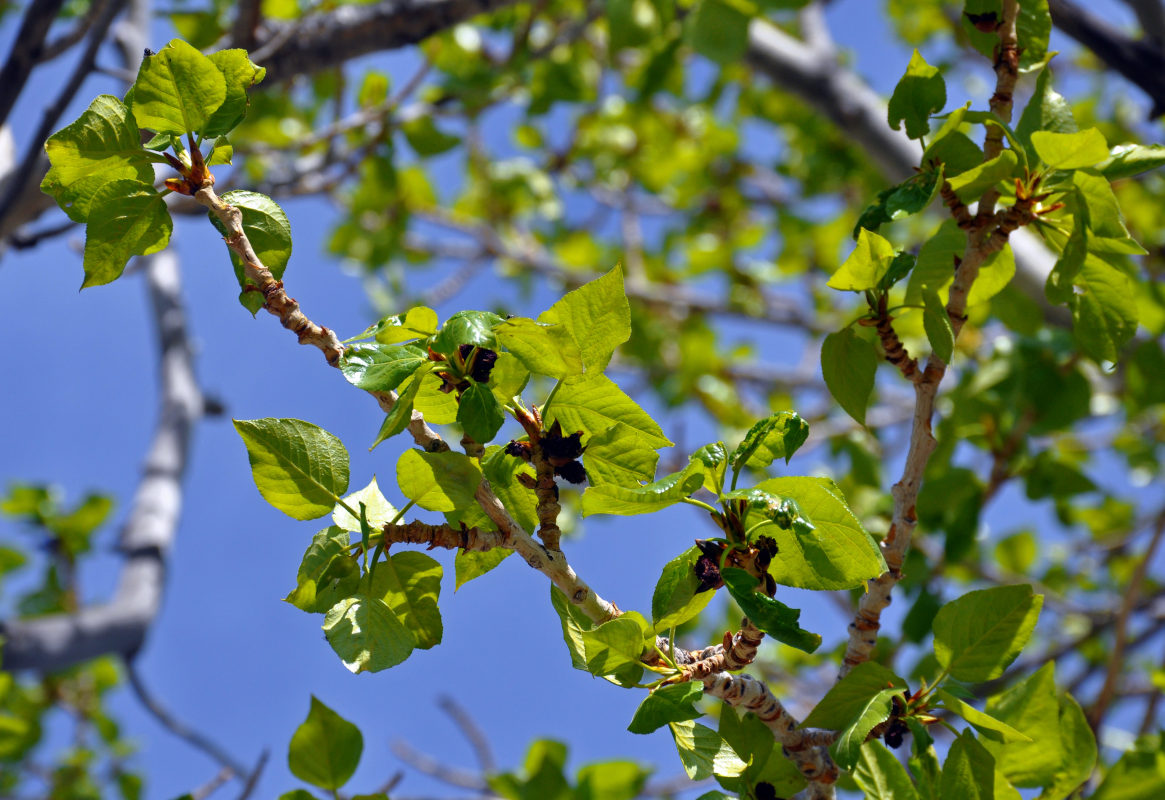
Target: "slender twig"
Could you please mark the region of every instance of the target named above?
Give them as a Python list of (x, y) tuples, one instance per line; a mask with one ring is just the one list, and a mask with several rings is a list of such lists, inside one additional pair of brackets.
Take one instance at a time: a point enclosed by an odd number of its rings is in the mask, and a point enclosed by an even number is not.
[(439, 780), (451, 786), (483, 792), (488, 791), (488, 784), (483, 775), (450, 766), (416, 749), (403, 740), (397, 740), (392, 743), (391, 747), (395, 755), (416, 770)]
[(139, 701), (161, 725), (173, 734), (207, 755), (213, 760), (232, 773), (233, 777), (242, 778), (248, 774), (248, 769), (225, 750), (210, 739), (177, 718), (168, 710), (148, 690), (137, 669), (135, 659), (126, 659), (125, 666), (128, 681)]
[(269, 752), (265, 749), (260, 755), (255, 766), (250, 772), (246, 782), (237, 800), (247, 800), (251, 795), (258, 784), (259, 779), (269, 758)]
[(493, 773), (496, 769), (496, 763), (488, 739), (466, 710), (452, 698), (448, 696), (441, 696), (438, 700), (439, 707), (452, 719), (471, 746), (483, 773)]
[(43, 57), (44, 42), (53, 21), (64, 2), (60, 0), (35, 0), (28, 4), (8, 56), (0, 70), (0, 127), (4, 124), (32, 70)]
[(188, 795), (194, 800), (204, 800), (236, 776), (233, 770), (228, 767), (221, 767), (209, 781), (191, 791)]
[(1131, 614), (1140, 594), (1148, 569), (1152, 562), (1165, 532), (1165, 510), (1158, 515), (1151, 539), (1142, 557), (1138, 563), (1124, 593), (1114, 626), (1114, 642), (1107, 666), (1104, 682), (1090, 711), (1089, 722), (1094, 731), (1098, 731), (1116, 692), (1118, 679), (1125, 665), (1124, 660), (1125, 650), (1128, 643), (1128, 624)]

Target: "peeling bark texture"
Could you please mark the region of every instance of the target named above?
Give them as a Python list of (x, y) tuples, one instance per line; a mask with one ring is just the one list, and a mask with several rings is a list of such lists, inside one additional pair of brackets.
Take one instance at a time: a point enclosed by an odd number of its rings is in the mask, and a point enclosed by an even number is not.
[[(901, 479), (892, 487), (893, 511), (890, 528), (881, 546), (888, 570), (870, 583), (849, 626), (849, 639), (839, 674), (839, 681), (855, 666), (869, 659), (877, 640), (881, 613), (890, 603), (893, 588), (902, 576), (901, 569), (917, 523), (916, 503), (926, 466), (937, 444), (931, 431), (937, 391), (948, 365), (932, 353), (920, 378), (914, 381), (915, 405), (909, 447)], [(965, 312), (968, 295), (981, 266), (991, 254), (1001, 249), (1018, 226), (1031, 218), (1030, 204), (1017, 201), (1016, 206), (998, 215), (993, 212), (998, 193), (988, 189), (978, 203), (975, 226), (967, 231), (967, 247), (950, 289), (947, 311), (956, 340), (966, 320)], [(1004, 0), (999, 52), (995, 65), (997, 80), (990, 107), (1005, 121), (1010, 121), (1012, 96), (1017, 76), (1016, 0)], [(989, 160), (997, 156), (1002, 148), (1002, 131), (991, 125), (984, 144), (984, 159)], [(956, 219), (960, 213), (953, 208)]]
[(1134, 39), (1104, 19), (1093, 15), (1086, 8), (1068, 0), (1049, 0), (1049, 8), (1054, 25), (1097, 55), (1107, 66), (1120, 74), (1147, 94), (1153, 103), (1149, 117), (1157, 117), (1165, 113), (1165, 52), (1162, 48), (1162, 38), (1165, 34), (1165, 19), (1158, 1), (1133, 3), (1146, 29), (1147, 39)]
[[(682, 665), (682, 674), (675, 682), (694, 681), (702, 681), (719, 672), (742, 670), (755, 660), (759, 646), (765, 635), (746, 617), (742, 619), (741, 628), (735, 635), (725, 633), (725, 643), (690, 653), (691, 663)], [(662, 649), (666, 650), (666, 643)]]
[(484, 552), (496, 548), (512, 549), (505, 535), (498, 531), (481, 530), (479, 527), (455, 529), (448, 525), (432, 525), (417, 521), (404, 524), (386, 524), (383, 529), (384, 541), (386, 545), (390, 543), (423, 544), (428, 545), (428, 549), (441, 548)]
[(147, 258), (145, 273), (161, 346), (160, 372), (161, 414), (143, 469), (143, 475), (120, 536), (119, 547), (126, 557), (113, 598), (109, 603), (86, 607), (75, 613), (55, 615), (27, 620), (10, 620), (0, 625), (0, 636), (4, 637), (3, 665), (10, 670), (56, 671), (104, 654), (131, 655), (140, 648), (160, 608), (164, 587), (166, 558), (174, 540), (181, 510), (182, 480), (188, 459), (192, 430), (202, 415), (203, 399), (196, 382), (181, 300), (178, 258), (171, 250)]
[(371, 5), (346, 5), (324, 14), (310, 15), (301, 20), (273, 26), (256, 43), (255, 61), (267, 69), (267, 81), (274, 82), (288, 79), (298, 74), (310, 74), (369, 53), (409, 46), (482, 13), (512, 4), (515, 0), (389, 0)]

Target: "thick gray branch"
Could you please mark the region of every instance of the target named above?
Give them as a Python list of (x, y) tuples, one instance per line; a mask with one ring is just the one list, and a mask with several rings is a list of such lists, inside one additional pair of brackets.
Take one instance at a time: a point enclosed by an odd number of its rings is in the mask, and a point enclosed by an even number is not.
[(37, 0), (28, 6), (8, 57), (0, 71), (0, 126), (4, 123), (32, 70), (41, 58), (49, 28), (63, 4), (63, 0)]
[(74, 614), (61, 614), (26, 620), (11, 620), (0, 625), (0, 633), (4, 638), (4, 666), (10, 670), (55, 671), (109, 652), (130, 655), (139, 648), (160, 608), (165, 578), (165, 561), (175, 535), (181, 509), (181, 481), (186, 468), (192, 429), (202, 414), (203, 400), (195, 379), (180, 294), (180, 280), (177, 259), (172, 250), (146, 258), (146, 278), (161, 346), (161, 414), (144, 467), (144, 473), (120, 536), (119, 547), (126, 557), (113, 598), (108, 604), (86, 607)]
[(1065, 33), (1095, 53), (1104, 63), (1148, 94), (1154, 105), (1150, 113), (1154, 117), (1165, 114), (1165, 53), (1158, 42), (1133, 39), (1110, 23), (1069, 0), (1048, 0), (1053, 23)]
[(275, 26), (263, 33), (256, 45), (255, 61), (267, 69), (267, 82), (287, 79), (297, 74), (310, 74), (369, 53), (411, 45), (479, 14), (512, 4), (515, 0), (388, 0), (372, 5), (343, 5), (330, 12)]

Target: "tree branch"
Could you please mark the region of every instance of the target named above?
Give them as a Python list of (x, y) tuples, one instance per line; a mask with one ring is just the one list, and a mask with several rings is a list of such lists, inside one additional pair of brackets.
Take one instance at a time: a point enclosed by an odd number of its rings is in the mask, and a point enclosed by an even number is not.
[(28, 5), (8, 57), (0, 71), (0, 127), (4, 124), (32, 70), (41, 59), (45, 40), (52, 23), (63, 4), (63, 0), (35, 0)]
[[(277, 82), (302, 74), (311, 74), (351, 59), (374, 52), (412, 45), (479, 14), (512, 4), (515, 0), (386, 0), (372, 5), (345, 5), (325, 14), (305, 18), (297, 22), (274, 25), (256, 43), (256, 50), (264, 53), (261, 64), (267, 68), (267, 81)], [(285, 36), (288, 26), (295, 26), (294, 35)], [(268, 49), (269, 44), (282, 40), (280, 44)]]
[[(1165, 114), (1165, 55), (1158, 41), (1133, 39), (1105, 20), (1096, 16), (1070, 0), (1049, 0), (1049, 8), (1054, 25), (1093, 52), (1108, 66), (1146, 93), (1152, 101), (1151, 118)], [(1156, 5), (1160, 18), (1160, 3), (1137, 3), (1136, 5)]]
[(127, 557), (113, 598), (108, 604), (85, 607), (74, 614), (61, 614), (26, 620), (10, 620), (0, 625), (0, 633), (4, 638), (4, 664), (10, 670), (55, 671), (109, 652), (130, 656), (140, 648), (159, 610), (165, 581), (165, 560), (174, 539), (181, 508), (182, 486), (192, 431), (203, 412), (203, 399), (195, 378), (181, 299), (177, 255), (171, 250), (146, 258), (145, 274), (161, 348), (160, 369), (161, 412), (135, 497), (120, 536), (119, 548)]

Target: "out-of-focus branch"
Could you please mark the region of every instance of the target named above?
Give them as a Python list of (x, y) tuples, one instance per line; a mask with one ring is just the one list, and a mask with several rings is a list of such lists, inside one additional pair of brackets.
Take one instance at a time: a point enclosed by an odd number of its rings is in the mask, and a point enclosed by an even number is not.
[(195, 378), (181, 299), (178, 259), (172, 250), (146, 258), (145, 273), (161, 350), (160, 367), (161, 412), (139, 485), (120, 537), (119, 548), (127, 557), (113, 598), (108, 604), (85, 607), (73, 614), (60, 614), (25, 620), (9, 620), (0, 625), (0, 633), (5, 639), (4, 660), (7, 670), (55, 671), (106, 653), (134, 654), (141, 646), (159, 610), (164, 586), (166, 557), (173, 542), (181, 508), (182, 486), (192, 431), (203, 412), (203, 399)]
[[(256, 50), (265, 51), (261, 63), (267, 70), (267, 81), (274, 82), (284, 80), (298, 74), (310, 74), (369, 53), (411, 45), (479, 14), (511, 4), (514, 0), (387, 0), (371, 5), (343, 5), (330, 12), (305, 18), (300, 21), (271, 26), (255, 42)], [(294, 36), (284, 36), (284, 28), (295, 25)], [(282, 39), (282, 44), (268, 49), (267, 44)]]
[(0, 127), (4, 124), (32, 70), (41, 59), (47, 34), (52, 23), (63, 4), (63, 0), (35, 0), (28, 5), (15, 37), (12, 48), (0, 72)]
[(1132, 8), (1141, 25), (1146, 38), (1154, 41), (1158, 46), (1165, 45), (1165, 5), (1159, 0), (1123, 0), (1126, 4)]
[[(1109, 67), (1120, 74), (1147, 94), (1153, 103), (1150, 116), (1154, 117), (1165, 114), (1165, 56), (1158, 39), (1134, 39), (1110, 23), (1070, 0), (1049, 0), (1048, 5), (1054, 25), (1090, 50)], [(1160, 22), (1160, 3), (1136, 3), (1135, 6), (1157, 6), (1158, 22)], [(1156, 35), (1160, 37), (1161, 31), (1157, 30)]]

